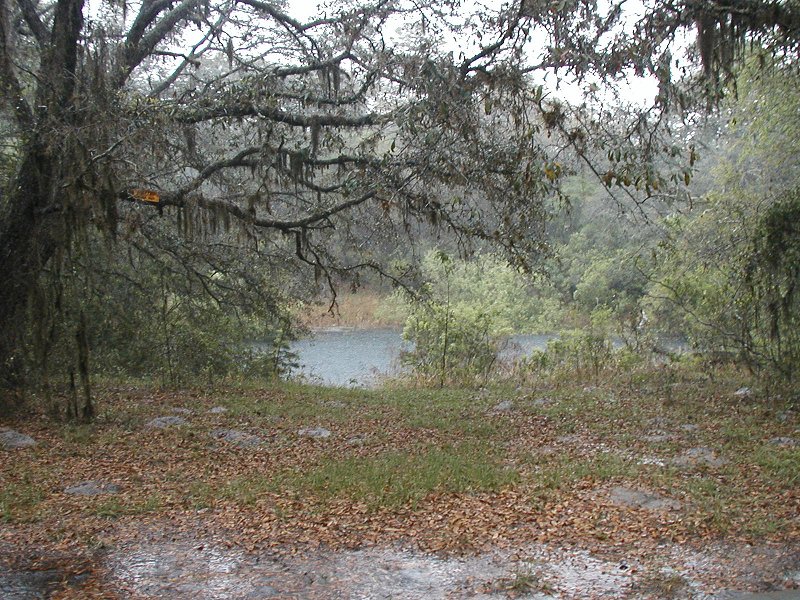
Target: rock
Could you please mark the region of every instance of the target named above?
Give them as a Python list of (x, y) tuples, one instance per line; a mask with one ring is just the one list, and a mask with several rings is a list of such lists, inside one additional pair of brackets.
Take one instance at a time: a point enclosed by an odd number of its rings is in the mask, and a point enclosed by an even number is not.
[(179, 416), (164, 416), (153, 419), (146, 424), (146, 427), (153, 428), (164, 429), (173, 426), (179, 426), (188, 424), (187, 420)]
[(65, 488), (64, 492), (71, 495), (94, 496), (104, 494), (115, 494), (120, 491), (120, 487), (115, 484), (92, 480), (90, 480)]
[(546, 407), (552, 405), (554, 402), (552, 398), (548, 397), (537, 398), (537, 399), (533, 400), (532, 404), (537, 407)]
[(727, 460), (717, 456), (713, 450), (705, 447), (696, 447), (688, 450), (678, 457), (673, 459), (672, 463), (679, 466), (688, 466), (705, 465), (713, 467), (719, 467), (727, 464)]
[(752, 390), (748, 387), (742, 387), (740, 388), (734, 392), (734, 396), (741, 398), (749, 397), (752, 396)]
[(776, 437), (769, 440), (769, 444), (775, 445), (781, 447), (789, 448), (798, 446), (798, 440), (794, 438), (790, 437)]
[(680, 429), (685, 432), (694, 432), (698, 430), (699, 428), (697, 425), (693, 424), (685, 424), (680, 426)]
[(222, 414), (227, 412), (227, 408), (226, 408), (222, 406), (216, 406), (212, 408), (209, 411), (210, 414)]
[(174, 414), (190, 415), (193, 414), (193, 411), (189, 409), (180, 407), (179, 407), (171, 409)]
[(616, 504), (636, 508), (654, 511), (663, 510), (676, 510), (681, 507), (681, 503), (675, 500), (667, 498), (655, 493), (647, 492), (624, 487), (615, 487), (610, 492), (610, 499)]
[(666, 466), (666, 462), (658, 457), (644, 456), (637, 459), (637, 463), (643, 465), (652, 465), (660, 467)]
[(265, 598), (276, 597), (282, 595), (276, 589), (271, 586), (267, 585), (258, 585), (245, 598), (248, 600), (259, 600)]
[(0, 445), (8, 449), (31, 447), (36, 445), (36, 441), (31, 437), (27, 435), (8, 428), (0, 428)]
[(262, 444), (264, 440), (258, 436), (240, 431), (228, 429), (216, 429), (209, 434), (214, 438), (243, 448), (251, 448), (256, 447)]
[(672, 437), (670, 434), (662, 433), (655, 433), (647, 435), (641, 437), (641, 440), (648, 443), (659, 443), (668, 441), (672, 439)]
[(297, 434), (301, 437), (308, 437), (316, 439), (325, 439), (331, 437), (331, 431), (325, 428), (321, 427), (314, 428), (305, 428), (298, 430)]
[(513, 402), (509, 400), (503, 400), (494, 406), (489, 412), (489, 414), (507, 413), (513, 410)]
[(672, 425), (671, 421), (667, 418), (662, 416), (658, 416), (653, 418), (649, 420), (649, 424), (652, 429), (659, 430), (665, 430), (670, 429)]
[(566, 435), (562, 435), (557, 437), (555, 441), (561, 445), (572, 445), (577, 443), (581, 441), (581, 437), (576, 434), (570, 434)]
[(357, 435), (352, 437), (347, 440), (347, 444), (350, 446), (356, 446), (360, 447), (365, 445), (368, 439), (366, 435)]

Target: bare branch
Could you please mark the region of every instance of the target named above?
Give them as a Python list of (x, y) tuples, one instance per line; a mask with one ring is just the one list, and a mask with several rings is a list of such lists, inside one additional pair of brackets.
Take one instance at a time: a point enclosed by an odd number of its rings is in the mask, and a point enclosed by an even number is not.
[[(183, 207), (191, 202), (204, 209), (221, 209), (240, 221), (248, 223), (258, 228), (278, 230), (285, 232), (307, 229), (327, 220), (334, 215), (346, 212), (355, 207), (363, 204), (376, 197), (377, 191), (371, 190), (353, 199), (342, 202), (328, 209), (320, 210), (301, 218), (284, 220), (280, 219), (267, 219), (254, 217), (252, 213), (237, 205), (227, 201), (195, 194), (190, 197), (182, 192), (163, 193), (157, 206), (162, 207), (168, 206)], [(123, 200), (137, 202), (138, 198), (128, 192), (126, 192), (119, 197)]]
[(272, 106), (259, 106), (251, 102), (231, 101), (208, 107), (182, 107), (176, 109), (175, 120), (179, 123), (190, 124), (224, 118), (259, 117), (272, 121), (299, 127), (333, 127), (352, 128), (381, 125), (390, 121), (391, 114), (378, 114), (372, 113), (361, 116), (297, 114), (287, 112)]
[[(155, 1), (145, 1), (127, 36), (124, 48), (122, 65), (121, 63), (114, 83), (116, 87), (121, 87), (136, 67), (148, 56), (152, 53), (158, 43), (164, 40), (173, 30), (179, 21), (188, 17), (192, 11), (199, 4), (199, 0), (184, 0), (172, 9), (174, 3), (170, 0), (159, 0)], [(168, 8), (170, 10), (155, 24), (160, 13)]]
[(12, 66), (10, 43), (6, 29), (7, 22), (5, 0), (0, 0), (0, 88), (4, 97), (8, 98), (18, 123), (22, 125), (30, 125), (33, 121), (33, 113), (25, 98), (19, 81)]
[(31, 0), (17, 0), (17, 3), (30, 30), (40, 47), (44, 46), (45, 44), (49, 43), (50, 37), (48, 32)]

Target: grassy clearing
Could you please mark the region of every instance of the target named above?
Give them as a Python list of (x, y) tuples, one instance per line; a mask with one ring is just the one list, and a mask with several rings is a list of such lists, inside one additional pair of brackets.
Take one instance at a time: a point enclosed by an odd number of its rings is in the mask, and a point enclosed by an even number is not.
[[(6, 523), (65, 528), (69, 519), (84, 520), (172, 516), (176, 511), (227, 510), (277, 517), (288, 527), (308, 510), (312, 521), (336, 507), (359, 504), (375, 515), (387, 510), (409, 515), (417, 511), (435, 511), (440, 498), (449, 497), (472, 522), (511, 536), (532, 535), (552, 520), (548, 535), (591, 535), (604, 540), (630, 528), (605, 527), (605, 516), (627, 510), (604, 506), (609, 488), (620, 485), (657, 492), (681, 502), (681, 514), (671, 521), (649, 520), (649, 531), (662, 536), (741, 536), (770, 540), (799, 533), (800, 448), (775, 443), (776, 438), (797, 438), (798, 414), (789, 403), (757, 396), (743, 400), (732, 394), (742, 383), (738, 376), (710, 381), (688, 372), (668, 375), (658, 370), (645, 374), (605, 380), (588, 386), (582, 381), (538, 381), (535, 387), (514, 389), (504, 385), (480, 390), (397, 387), (371, 391), (328, 389), (292, 384), (261, 388), (243, 386), (227, 389), (171, 391), (147, 388), (115, 388), (98, 398), (102, 415), (94, 425), (76, 427), (35, 420), (2, 423), (35, 436), (40, 444), (34, 449), (0, 452), (0, 517)], [(92, 478), (120, 484), (119, 495), (85, 498), (65, 497), (63, 488)], [(241, 430), (264, 440), (260, 446), (248, 449), (214, 439), (210, 432), (217, 428)], [(149, 420), (177, 408), (191, 409), (188, 425), (158, 431), (144, 427)], [(707, 449), (724, 461), (717, 465), (680, 464), (674, 461), (696, 447)], [(332, 430), (330, 439), (316, 440), (298, 436), (298, 429), (319, 426)], [(511, 400), (511, 410), (493, 411), (499, 402)], [(226, 406), (225, 414), (209, 414), (212, 406)], [(649, 517), (635, 512), (635, 524)]]
[(309, 492), (319, 498), (326, 499), (343, 496), (374, 508), (381, 507), (395, 508), (409, 504), (414, 507), (431, 492), (465, 493), (495, 491), (515, 483), (520, 479), (516, 471), (503, 466), (500, 459), (487, 445), (465, 442), (457, 445), (442, 447), (423, 446), (413, 453), (390, 451), (374, 457), (361, 458), (329, 459), (311, 471), (282, 479), (281, 484), (301, 492)]

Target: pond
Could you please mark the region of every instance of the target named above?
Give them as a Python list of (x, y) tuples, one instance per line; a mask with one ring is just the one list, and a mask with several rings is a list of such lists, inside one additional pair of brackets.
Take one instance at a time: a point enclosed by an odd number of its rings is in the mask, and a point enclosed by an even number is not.
[[(302, 339), (292, 343), (290, 349), (298, 355), (299, 367), (291, 375), (296, 378), (323, 385), (357, 387), (369, 387), (377, 385), (381, 379), (401, 373), (400, 357), (401, 351), (410, 349), (411, 345), (403, 340), (399, 331), (391, 329), (363, 330), (347, 330), (333, 329), (316, 332), (313, 337)], [(528, 354), (536, 349), (545, 349), (548, 340), (554, 338), (555, 334), (543, 335), (525, 335), (513, 335), (505, 345), (500, 359), (508, 359)]]

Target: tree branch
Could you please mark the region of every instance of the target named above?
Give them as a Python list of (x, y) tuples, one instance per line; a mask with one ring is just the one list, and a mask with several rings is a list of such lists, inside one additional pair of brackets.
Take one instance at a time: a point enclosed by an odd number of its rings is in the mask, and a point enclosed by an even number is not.
[[(152, 53), (156, 45), (171, 33), (179, 21), (187, 17), (198, 4), (198, 0), (183, 0), (175, 8), (170, 8), (174, 2), (170, 0), (147, 1), (143, 4), (139, 14), (130, 29), (124, 47), (123, 60), (114, 82), (116, 87), (121, 87), (136, 67), (148, 56)], [(155, 21), (163, 10), (170, 9), (153, 27), (146, 31)]]
[(11, 50), (6, 29), (7, 22), (5, 0), (0, 0), (0, 90), (3, 96), (8, 99), (17, 121), (19, 125), (28, 126), (33, 123), (33, 112), (25, 99), (21, 85), (13, 69), (11, 58)]
[(378, 114), (372, 113), (359, 116), (331, 115), (322, 114), (316, 115), (300, 115), (287, 112), (271, 106), (259, 106), (251, 102), (240, 102), (222, 103), (212, 106), (193, 108), (185, 108), (176, 113), (175, 120), (179, 123), (190, 124), (224, 118), (259, 117), (297, 127), (334, 127), (353, 128), (378, 125), (384, 124), (390, 120), (390, 114)]
[(17, 0), (17, 3), (30, 30), (34, 36), (40, 48), (49, 42), (50, 36), (37, 11), (31, 0)]

